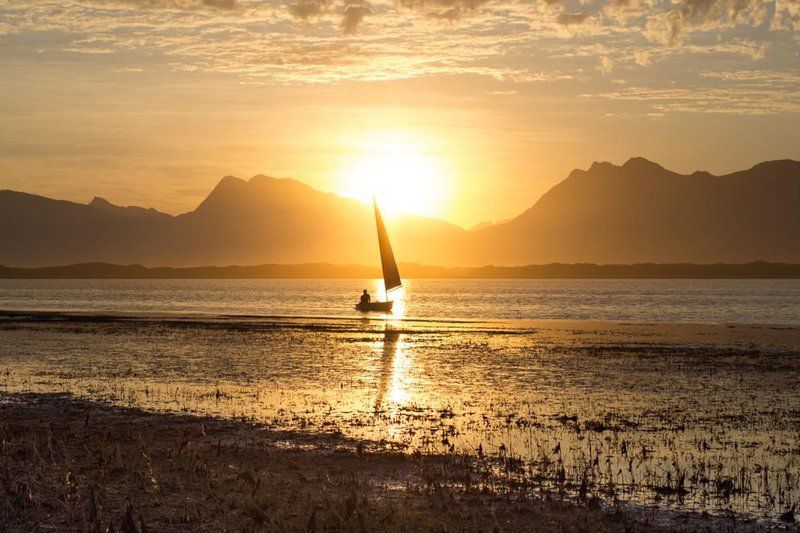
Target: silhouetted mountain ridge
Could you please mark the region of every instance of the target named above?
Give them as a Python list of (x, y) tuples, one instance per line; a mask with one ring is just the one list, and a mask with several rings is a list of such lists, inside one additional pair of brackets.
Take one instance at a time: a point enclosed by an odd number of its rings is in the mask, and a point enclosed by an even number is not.
[[(635, 264), (629, 265), (599, 264), (562, 264), (530, 265), (514, 267), (455, 267), (449, 268), (408, 263), (399, 263), (404, 278), (411, 279), (662, 279), (800, 279), (800, 264), (754, 262), (743, 264)], [(88, 263), (52, 267), (30, 268), (7, 267), (0, 265), (0, 279), (354, 279), (375, 278), (381, 275), (380, 266), (339, 265), (327, 263), (293, 264), (272, 264), (245, 266), (204, 266), (183, 268), (165, 267), (148, 268), (142, 265), (116, 265), (104, 263)]]
[(576, 170), (545, 194), (532, 207), (510, 222), (472, 232), (464, 250), (467, 262), (473, 264), (489, 257), (501, 264), (543, 263), (552, 261), (575, 262), (738, 262), (755, 260), (796, 261), (800, 258), (800, 212), (795, 207), (800, 201), (800, 162), (788, 160), (764, 162), (744, 171), (718, 177), (702, 171), (687, 175), (672, 172), (651, 161), (636, 157), (619, 166), (604, 162), (593, 163), (587, 171)]
[(158, 211), (153, 208), (146, 208), (135, 206), (119, 206), (111, 203), (106, 199), (96, 196), (87, 204), (89, 207), (127, 216), (146, 218), (172, 218), (171, 215)]
[(292, 179), (285, 179), (273, 178), (260, 174), (246, 180), (232, 176), (224, 176), (217, 185), (200, 205), (191, 213), (196, 213), (219, 208), (223, 209), (228, 208), (232, 204), (250, 209), (284, 205), (292, 205), (304, 200), (313, 200), (315, 196), (326, 194), (315, 190), (307, 185)]
[[(249, 264), (266, 262), (303, 262), (374, 263), (378, 256), (372, 208), (357, 201), (318, 191), (298, 181), (257, 175), (249, 180), (225, 176), (195, 210), (176, 216), (142, 216), (158, 212), (141, 208), (119, 207), (98, 198), (86, 205), (11, 191), (0, 191), (0, 224), (12, 230), (0, 233), (0, 262), (11, 265), (36, 266), (93, 261), (120, 263), (140, 262), (148, 265)], [(395, 244), (410, 251), (409, 257), (430, 256), (439, 242), (463, 234), (463, 229), (443, 221), (413, 216), (403, 216), (391, 222)]]
[[(444, 221), (408, 215), (388, 222), (395, 251), (400, 261), (444, 265), (517, 265), (555, 263), (744, 263), (758, 260), (791, 263), (800, 261), (800, 161), (784, 160), (762, 162), (747, 170), (717, 177), (703, 170), (683, 176), (644, 158), (633, 157), (620, 166), (607, 162), (595, 162), (586, 170), (576, 169), (516, 218), (466, 231)], [(201, 264), (324, 263), (375, 265), (379, 262), (371, 206), (330, 193), (320, 192), (298, 181), (258, 175), (246, 180), (226, 175), (195, 210), (174, 217), (149, 208), (117, 206), (97, 197), (88, 206), (9, 190), (0, 192), (0, 263), (19, 266), (38, 266), (99, 261), (153, 265), (190, 266)]]

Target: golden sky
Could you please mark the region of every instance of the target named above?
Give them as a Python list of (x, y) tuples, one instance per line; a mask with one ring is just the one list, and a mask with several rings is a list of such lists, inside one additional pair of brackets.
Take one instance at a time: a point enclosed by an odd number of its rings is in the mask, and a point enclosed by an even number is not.
[(637, 154), (677, 171), (708, 170), (716, 174), (741, 169), (763, 160), (800, 157), (800, 0), (709, 0), (391, 0), (1, 0), (0, 5), (0, 187), (85, 202), (98, 194), (116, 203), (144, 205), (176, 214), (193, 208), (223, 175), (293, 177), (320, 189), (358, 197), (369, 197), (370, 175), (381, 174), (378, 192), (394, 199), (396, 207), (446, 219), (466, 227), (517, 215), (576, 167), (585, 168), (598, 159), (620, 163)]

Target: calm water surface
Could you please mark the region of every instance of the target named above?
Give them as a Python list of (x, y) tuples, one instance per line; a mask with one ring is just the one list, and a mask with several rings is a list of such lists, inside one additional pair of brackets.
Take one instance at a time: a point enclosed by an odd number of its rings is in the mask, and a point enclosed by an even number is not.
[[(800, 280), (407, 280), (403, 291), (398, 295), (394, 317), (434, 319), (569, 319), (720, 323), (800, 324)], [(364, 287), (371, 289), (373, 296), (381, 296), (381, 282), (374, 280), (0, 280), (0, 309), (46, 310), (87, 312), (240, 314), (294, 316), (355, 316), (353, 305)]]

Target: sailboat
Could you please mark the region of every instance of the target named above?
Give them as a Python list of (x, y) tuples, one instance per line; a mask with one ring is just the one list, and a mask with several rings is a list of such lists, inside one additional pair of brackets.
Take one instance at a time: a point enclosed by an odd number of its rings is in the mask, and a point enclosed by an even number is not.
[(393, 301), (389, 300), (389, 293), (401, 287), (402, 283), (391, 245), (389, 239), (388, 234), (378, 207), (377, 202), (373, 197), (374, 212), (376, 221), (378, 241), (380, 253), (384, 281), (385, 301), (363, 302), (356, 304), (356, 309), (363, 312), (391, 312), (393, 307)]

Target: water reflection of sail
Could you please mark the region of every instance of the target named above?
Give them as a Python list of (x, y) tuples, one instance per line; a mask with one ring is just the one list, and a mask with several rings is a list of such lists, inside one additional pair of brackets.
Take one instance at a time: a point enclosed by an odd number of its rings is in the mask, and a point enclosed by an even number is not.
[(378, 383), (378, 389), (375, 404), (375, 412), (381, 411), (387, 394), (392, 396), (390, 387), (394, 382), (394, 372), (396, 360), (400, 351), (400, 341), (401, 335), (399, 332), (387, 329), (384, 334), (380, 373)]

